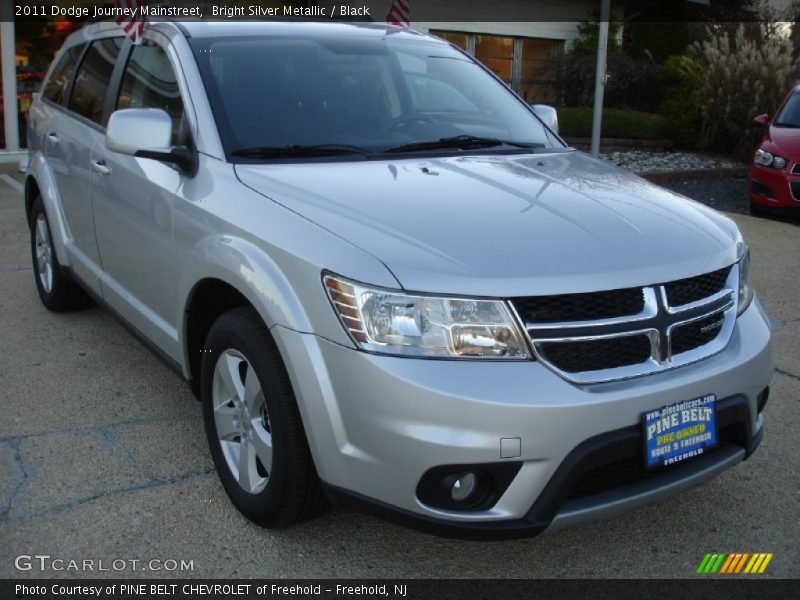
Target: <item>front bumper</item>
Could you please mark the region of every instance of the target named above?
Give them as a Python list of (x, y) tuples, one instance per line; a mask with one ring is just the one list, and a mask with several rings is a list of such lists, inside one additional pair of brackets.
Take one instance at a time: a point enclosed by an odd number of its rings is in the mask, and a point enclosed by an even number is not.
[[(781, 170), (752, 164), (749, 173), (749, 194), (751, 202), (763, 207), (787, 209), (800, 209), (800, 173), (792, 174), (787, 170)], [(796, 161), (792, 159), (789, 164), (794, 165)]]
[[(317, 469), (333, 500), (361, 506), (441, 534), (461, 536), (516, 537), (615, 514), (646, 503), (661, 500), (708, 479), (746, 457), (761, 440), (761, 417), (757, 409), (757, 397), (768, 385), (772, 372), (769, 321), (757, 299), (739, 318), (727, 348), (715, 356), (675, 370), (624, 381), (580, 386), (568, 383), (538, 363), (424, 360), (377, 356), (346, 348), (315, 336), (275, 327), (273, 332), (287, 362)], [(642, 412), (710, 393), (719, 398), (720, 432), (730, 420), (731, 431), (716, 450), (643, 481), (633, 481), (616, 489), (570, 496), (571, 486), (585, 470), (606, 459), (628, 460), (642, 451), (638, 425)], [(442, 465), (494, 463), (517, 460), (522, 466), (506, 490), (490, 509), (466, 512), (440, 509), (423, 504), (416, 496), (417, 483), (429, 469)], [(519, 456), (501, 458), (502, 438), (520, 439)]]

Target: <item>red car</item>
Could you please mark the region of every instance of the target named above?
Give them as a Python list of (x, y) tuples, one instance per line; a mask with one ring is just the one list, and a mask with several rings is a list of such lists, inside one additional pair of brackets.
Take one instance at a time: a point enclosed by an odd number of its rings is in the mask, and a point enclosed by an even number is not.
[(769, 208), (782, 209), (791, 208), (800, 209), (800, 84), (788, 94), (771, 122), (766, 114), (755, 117), (754, 122), (767, 128), (750, 168), (749, 177), (750, 209), (753, 214), (767, 213)]

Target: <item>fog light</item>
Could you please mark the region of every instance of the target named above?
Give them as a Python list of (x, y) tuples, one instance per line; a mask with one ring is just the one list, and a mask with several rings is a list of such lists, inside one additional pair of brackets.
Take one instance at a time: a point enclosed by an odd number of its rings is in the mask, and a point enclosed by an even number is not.
[(466, 473), (455, 480), (452, 486), (451, 493), (452, 499), (456, 502), (463, 502), (469, 499), (475, 491), (477, 487), (477, 476), (473, 473)]
[(505, 492), (520, 470), (523, 462), (506, 460), (502, 462), (494, 463), (443, 465), (433, 467), (424, 473), (417, 486), (416, 493), (417, 497), (422, 504), (433, 508), (456, 511), (481, 511), (490, 509)]

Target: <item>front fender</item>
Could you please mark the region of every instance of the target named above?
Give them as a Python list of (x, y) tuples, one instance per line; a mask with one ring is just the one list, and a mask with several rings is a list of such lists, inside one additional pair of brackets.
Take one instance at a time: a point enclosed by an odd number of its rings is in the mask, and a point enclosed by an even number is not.
[[(185, 322), (187, 308), (199, 283), (205, 280), (214, 279), (224, 282), (241, 293), (256, 310), (269, 329), (278, 324), (296, 331), (305, 332), (313, 331), (313, 327), (298, 296), (283, 271), (261, 248), (249, 241), (229, 235), (219, 234), (209, 236), (199, 241), (185, 262), (178, 282), (183, 300), (180, 305), (183, 312), (176, 322)], [(185, 364), (189, 364), (188, 348), (185, 325), (181, 329), (181, 342), (185, 355)]]
[(50, 227), (53, 245), (59, 264), (65, 267), (71, 267), (70, 255), (67, 251), (67, 244), (72, 241), (72, 235), (67, 224), (60, 198), (55, 182), (54, 176), (50, 167), (41, 151), (34, 151), (30, 157), (25, 186), (25, 196), (26, 200), (34, 201), (28, 195), (34, 191), (30, 188), (34, 183), (38, 188), (44, 204)]

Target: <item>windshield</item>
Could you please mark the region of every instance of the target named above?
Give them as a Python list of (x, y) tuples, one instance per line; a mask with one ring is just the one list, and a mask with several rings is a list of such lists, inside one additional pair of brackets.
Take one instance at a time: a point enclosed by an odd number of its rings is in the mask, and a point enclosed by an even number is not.
[(773, 125), (780, 127), (800, 127), (800, 93), (793, 93), (787, 100), (779, 114), (775, 117)]
[(338, 154), (357, 159), (369, 153), (426, 151), (431, 152), (457, 149), (502, 150), (512, 152), (529, 152), (536, 147), (564, 148), (523, 103), (473, 61), (447, 44), (391, 36), (379, 37), (250, 37), (194, 38), (190, 40), (206, 87), (228, 157), (267, 158)]

